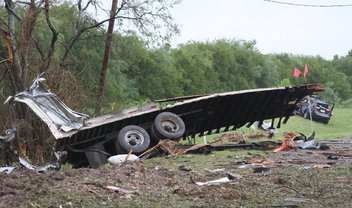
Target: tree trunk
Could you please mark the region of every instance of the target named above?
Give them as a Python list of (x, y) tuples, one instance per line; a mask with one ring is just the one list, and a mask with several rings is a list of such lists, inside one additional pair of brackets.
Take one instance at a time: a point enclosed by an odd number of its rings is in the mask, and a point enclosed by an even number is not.
[(107, 34), (105, 48), (104, 54), (101, 71), (100, 78), (99, 87), (97, 95), (97, 101), (95, 111), (95, 115), (100, 115), (100, 113), (102, 106), (103, 101), (106, 78), (108, 63), (110, 55), (110, 52), (113, 34), (114, 25), (115, 19), (114, 17), (116, 13), (118, 0), (112, 0), (112, 5), (110, 15), (110, 19)]

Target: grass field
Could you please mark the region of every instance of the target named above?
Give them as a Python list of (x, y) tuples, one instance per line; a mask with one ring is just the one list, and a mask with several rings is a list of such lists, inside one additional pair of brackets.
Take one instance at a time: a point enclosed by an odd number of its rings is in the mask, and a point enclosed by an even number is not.
[[(307, 120), (300, 116), (294, 116), (290, 117), (290, 118), (286, 124), (282, 124), (280, 130), (279, 128), (277, 134), (276, 139), (280, 139), (282, 134), (287, 131), (298, 132), (302, 133), (309, 137), (312, 127), (316, 134), (315, 138), (319, 140), (322, 139), (329, 139), (341, 137), (352, 136), (352, 108), (335, 108), (334, 113), (329, 123), (325, 124), (313, 121)], [(258, 131), (246, 127), (242, 127), (234, 132), (240, 133), (244, 133), (248, 134), (253, 133)], [(218, 134), (215, 134), (207, 136), (207, 141), (211, 141), (214, 138), (219, 137), (222, 133)], [(203, 137), (201, 138), (196, 138), (196, 143), (203, 143)]]
[[(327, 125), (317, 122), (312, 121), (313, 128), (316, 133), (316, 139), (326, 139), (342, 137), (348, 136), (352, 136), (352, 108), (344, 109), (334, 109), (334, 114), (330, 121)], [(303, 133), (307, 135), (311, 134), (311, 124), (310, 120), (307, 120), (299, 116), (294, 116), (289, 119), (286, 125), (282, 125), (280, 132), (289, 131), (295, 131)]]

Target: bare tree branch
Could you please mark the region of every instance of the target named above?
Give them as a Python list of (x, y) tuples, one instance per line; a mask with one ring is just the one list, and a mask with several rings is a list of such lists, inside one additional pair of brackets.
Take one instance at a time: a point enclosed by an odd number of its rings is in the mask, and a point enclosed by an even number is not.
[(14, 2), (13, 4), (12, 0), (4, 0), (5, 4), (5, 8), (18, 20), (21, 21), (21, 19), (18, 15), (13, 9), (14, 7)]
[(12, 62), (8, 59), (7, 59), (0, 61), (0, 64), (7, 62)]
[[(96, 28), (102, 25), (106, 22), (113, 18), (109, 18), (110, 19), (106, 19), (100, 22), (96, 22), (96, 23), (86, 27), (81, 28), (80, 30), (76, 32), (72, 38), (70, 39), (69, 44), (64, 48), (66, 49), (64, 54), (61, 60), (65, 61), (74, 46), (79, 39), (82, 34), (89, 30), (93, 28)], [(116, 17), (112, 17), (114, 18)]]
[[(86, 10), (89, 6), (91, 4), (95, 5), (96, 3), (97, 5), (96, 1), (90, 0), (86, 3), (86, 4), (82, 9), (82, 11), (86, 11)], [(82, 0), (80, 0), (80, 1), (81, 1)]]
[(45, 56), (42, 48), (36, 38), (32, 37), (33, 40), (35, 44), (36, 48), (38, 52), (41, 57), (42, 60), (44, 60)]
[[(21, 26), (21, 36), (20, 41), (21, 47), (19, 47), (19, 55), (21, 64), (20, 65), (21, 71), (20, 75), (19, 75), (22, 81), (22, 85), (24, 85), (20, 87), (24, 89), (25, 83), (27, 80), (28, 72), (29, 68), (28, 67), (28, 57), (30, 46), (30, 40), (32, 40), (32, 35), (36, 25), (37, 19), (38, 16), (42, 9), (41, 8), (36, 6), (35, 1), (36, 0), (31, 0), (31, 3), (23, 19)], [(38, 2), (43, 4), (43, 1)]]
[(30, 5), (30, 2), (20, 1), (16, 1), (15, 3), (27, 5)]
[(49, 67), (51, 60), (52, 55), (54, 54), (55, 48), (55, 44), (57, 40), (59, 34), (52, 23), (50, 18), (49, 7), (50, 5), (49, 0), (45, 0), (44, 11), (45, 9), (45, 15), (46, 21), (52, 33), (52, 36), (50, 46), (47, 57), (46, 58), (46, 63), (42, 69), (41, 68), (41, 72), (45, 71)]

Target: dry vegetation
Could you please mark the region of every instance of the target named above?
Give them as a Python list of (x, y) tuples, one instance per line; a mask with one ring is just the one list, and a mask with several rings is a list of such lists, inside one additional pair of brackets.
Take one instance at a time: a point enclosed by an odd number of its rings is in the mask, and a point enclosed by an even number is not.
[[(332, 149), (323, 151), (311, 150), (302, 150), (278, 153), (255, 151), (221, 151), (206, 155), (188, 155), (176, 157), (157, 157), (133, 164), (125, 164), (121, 167), (105, 166), (98, 169), (73, 169), (66, 165), (59, 171), (50, 171), (39, 174), (28, 170), (18, 169), (10, 174), (1, 173), (0, 182), (0, 207), (268, 207), (272, 206), (295, 207), (352, 207), (352, 177), (351, 173), (352, 155), (351, 147), (337, 145), (330, 145)], [(235, 178), (232, 183), (210, 186), (197, 186), (194, 181), (207, 181), (225, 177), (228, 171), (239, 174), (241, 178)], [(254, 173), (252, 169), (240, 169), (239, 165), (249, 161), (263, 163), (270, 168), (270, 172)], [(133, 192), (129, 194), (108, 190), (106, 186), (115, 186)], [(226, 170), (215, 173), (211, 173), (206, 169), (224, 168)], [(313, 168), (313, 166), (330, 164), (331, 168)], [(191, 171), (183, 171), (178, 168), (182, 165)], [(352, 142), (352, 138), (346, 138), (339, 141)]]

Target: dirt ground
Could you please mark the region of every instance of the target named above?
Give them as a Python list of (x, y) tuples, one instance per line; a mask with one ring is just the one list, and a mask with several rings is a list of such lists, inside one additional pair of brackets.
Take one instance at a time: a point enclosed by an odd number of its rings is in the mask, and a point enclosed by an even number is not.
[[(325, 141), (331, 149), (327, 150), (302, 150), (274, 153), (270, 151), (263, 154), (259, 152), (244, 151), (240, 153), (233, 151), (218, 152), (206, 155), (190, 155), (179, 157), (158, 157), (131, 164), (125, 164), (120, 167), (107, 165), (98, 169), (80, 168), (81, 169), (64, 168), (59, 171), (48, 171), (44, 173), (38, 173), (18, 167), (10, 174), (0, 173), (0, 207), (143, 207), (304, 207), (352, 207), (352, 137), (348, 137), (329, 141)], [(229, 183), (199, 186), (194, 182), (204, 182), (230, 176), (231, 179)]]

